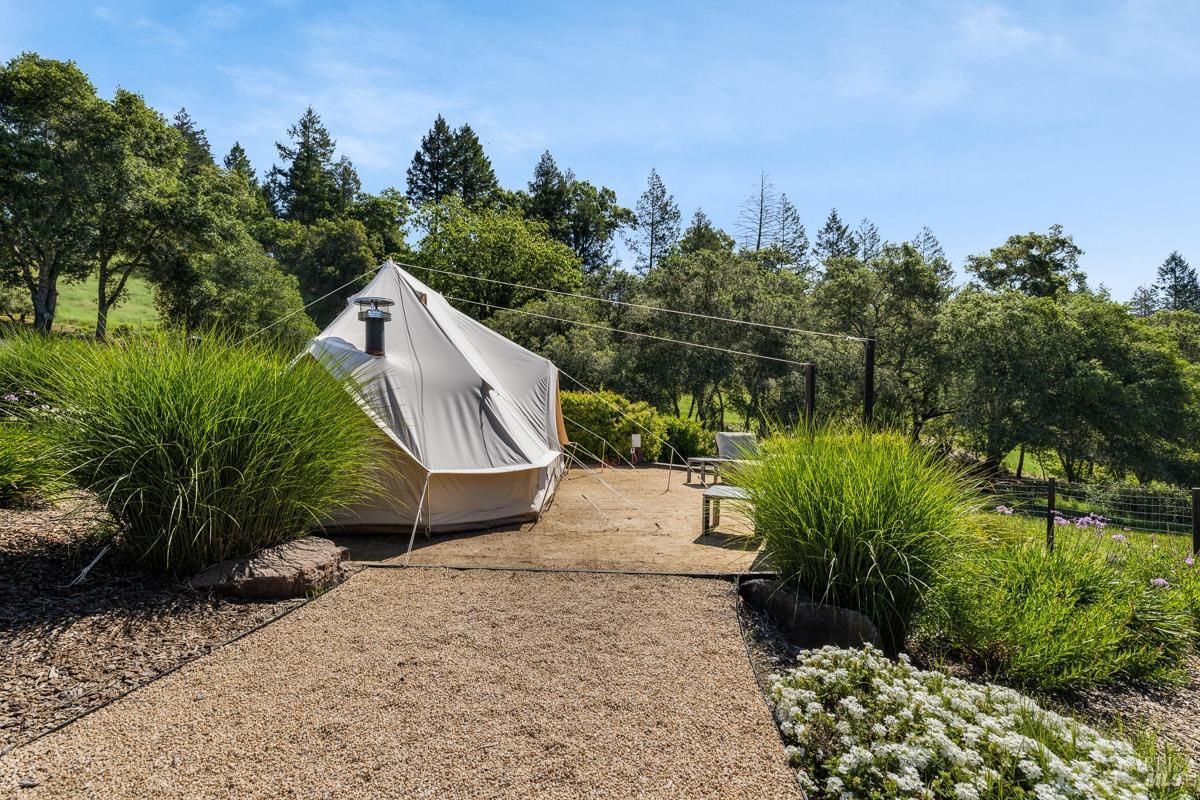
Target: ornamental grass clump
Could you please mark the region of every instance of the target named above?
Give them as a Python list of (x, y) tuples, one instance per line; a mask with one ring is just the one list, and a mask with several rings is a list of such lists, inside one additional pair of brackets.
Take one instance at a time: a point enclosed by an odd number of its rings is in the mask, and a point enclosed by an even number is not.
[(743, 463), (729, 470), (731, 482), (749, 491), (756, 538), (761, 540), (773, 568), (784, 578), (811, 592), (817, 600), (857, 610), (873, 619), (888, 649), (899, 651), (926, 596), (955, 552), (971, 547), (976, 536), (973, 518), (978, 505), (976, 492), (953, 466), (903, 436), (822, 430), (810, 437), (778, 437), (765, 442), (763, 460)]
[(45, 433), (77, 485), (96, 494), (117, 523), (120, 546), (154, 571), (183, 573), (301, 536), (333, 512), (369, 495), (379, 485), (382, 434), (355, 401), (353, 386), (346, 386), (309, 358), (291, 364), (285, 355), (263, 346), (236, 346), (212, 337), (197, 345), (175, 336), (133, 338), (113, 345), (79, 342), (68, 346), (28, 337), (10, 343), (0, 361), (0, 376), (21, 374), (56, 411)]
[(37, 427), (20, 420), (0, 416), (0, 508), (14, 508), (30, 506), (53, 498), (56, 493), (63, 488), (63, 471), (53, 453)]
[(1033, 700), (1009, 688), (977, 684), (912, 667), (905, 656), (894, 662), (870, 647), (863, 650), (823, 649), (804, 653), (795, 669), (772, 678), (771, 696), (790, 760), (806, 793), (813, 798), (919, 798), (965, 800), (1010, 798), (1016, 800), (1183, 798), (1191, 796), (1184, 764), (1178, 758), (1142, 758), (1128, 742), (1106, 737), (1091, 727), (1039, 707)]
[(1138, 545), (1103, 534), (1081, 533), (1075, 536), (1060, 536), (1052, 554), (1041, 541), (1001, 542), (958, 561), (937, 590), (920, 635), (923, 649), (935, 655), (964, 660), (992, 678), (1039, 693), (1059, 693), (1122, 682), (1171, 686), (1183, 677), (1182, 667), (1194, 643), (1195, 627), (1187, 583), (1173, 588), (1166, 579), (1158, 580), (1160, 569)]

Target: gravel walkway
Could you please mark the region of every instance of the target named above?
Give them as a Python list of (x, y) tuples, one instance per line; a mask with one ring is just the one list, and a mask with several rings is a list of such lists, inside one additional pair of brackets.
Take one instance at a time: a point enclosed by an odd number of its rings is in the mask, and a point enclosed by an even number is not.
[(0, 759), (0, 794), (36, 782), (19, 797), (174, 798), (573, 798), (577, 797), (798, 798), (773, 722), (758, 692), (739, 635), (730, 585), (719, 581), (613, 575), (380, 569), (364, 571), (339, 588), (279, 621), (57, 732)]

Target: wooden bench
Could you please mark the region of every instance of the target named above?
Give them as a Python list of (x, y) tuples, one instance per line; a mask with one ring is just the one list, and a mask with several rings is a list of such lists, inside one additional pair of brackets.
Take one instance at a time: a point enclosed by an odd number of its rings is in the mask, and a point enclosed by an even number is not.
[(726, 484), (715, 484), (704, 489), (702, 500), (702, 535), (706, 535), (720, 523), (720, 504), (721, 500), (749, 501), (749, 495), (744, 489)]
[(700, 475), (700, 483), (705, 486), (707, 470), (711, 467), (714, 477), (714, 484), (719, 477), (718, 467), (720, 463), (726, 459), (715, 457), (702, 457), (694, 456), (687, 458), (687, 475), (686, 482), (690, 484), (692, 481), (693, 472), (698, 471)]

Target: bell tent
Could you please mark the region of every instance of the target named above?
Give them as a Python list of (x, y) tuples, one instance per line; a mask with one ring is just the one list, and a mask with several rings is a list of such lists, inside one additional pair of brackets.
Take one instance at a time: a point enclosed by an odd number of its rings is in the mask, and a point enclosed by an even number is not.
[(550, 500), (563, 471), (563, 445), (567, 442), (559, 402), (558, 370), (551, 362), (526, 350), (450, 306), (442, 296), (389, 260), (340, 315), (309, 344), (308, 352), (337, 376), (351, 376), (363, 389), (364, 409), (388, 435), (397, 467), (382, 496), (336, 515), (330, 525), (348, 530), (389, 531), (412, 527), (435, 532), (485, 528), (538, 518)]

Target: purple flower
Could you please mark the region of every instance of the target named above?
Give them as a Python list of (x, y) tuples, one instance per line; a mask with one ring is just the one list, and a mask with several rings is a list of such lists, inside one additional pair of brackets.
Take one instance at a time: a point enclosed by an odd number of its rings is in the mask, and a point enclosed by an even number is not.
[(1114, 541), (1123, 543), (1127, 541), (1127, 537), (1121, 534), (1113, 534), (1111, 538)]
[(998, 505), (995, 509), (997, 513), (1004, 515), (1013, 515), (1013, 509), (1004, 505)]
[(1066, 525), (1070, 524), (1070, 520), (1056, 513), (1054, 517), (1054, 523), (1057, 525)]
[(1165, 578), (1159, 577), (1151, 579), (1150, 584), (1158, 588), (1169, 588), (1169, 582)]
[(36, 398), (38, 394), (32, 390), (27, 389), (23, 391), (24, 395), (31, 398)]
[(1192, 567), (1194, 564), (1194, 557), (1190, 555), (1184, 560), (1185, 566)]
[(10, 393), (3, 395), (2, 399), (8, 402), (18, 402), (19, 400), (18, 396), (14, 394)]

